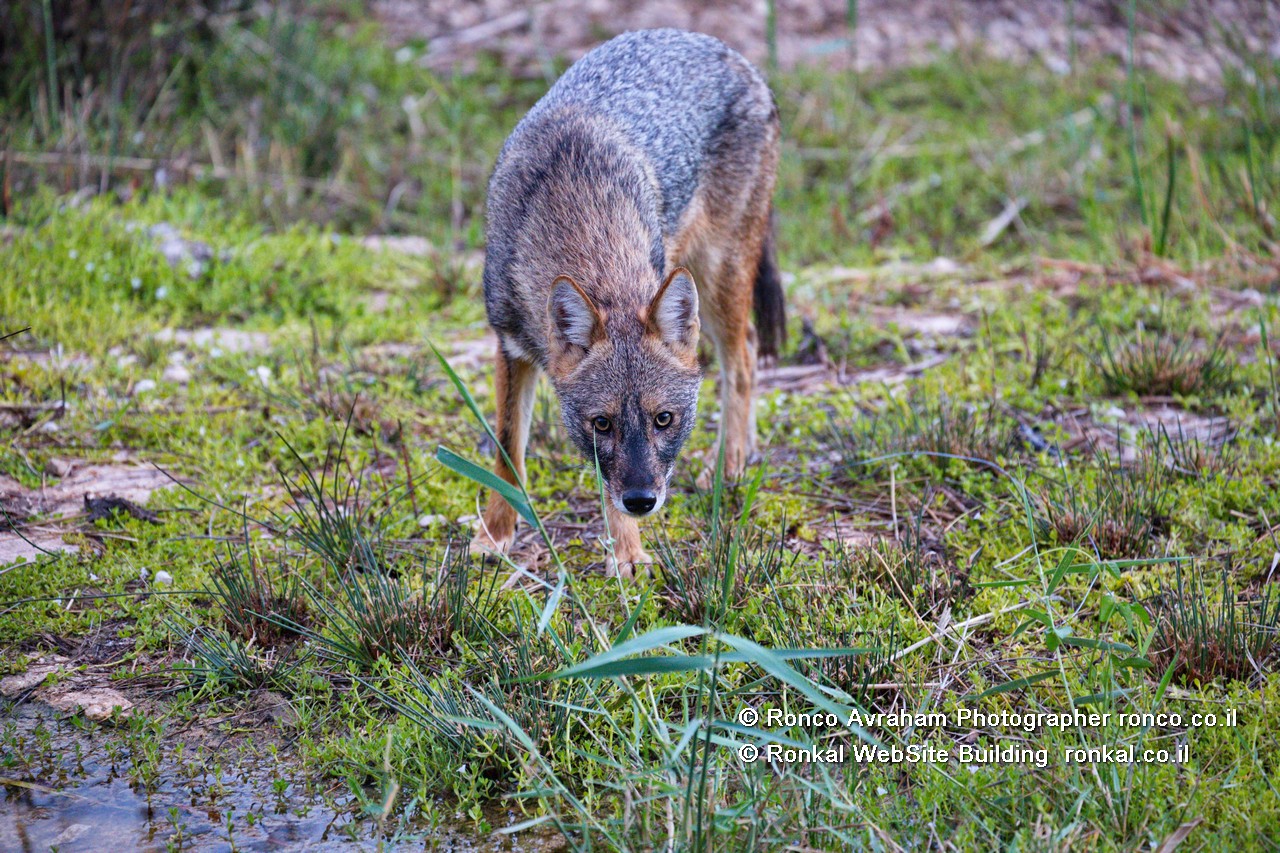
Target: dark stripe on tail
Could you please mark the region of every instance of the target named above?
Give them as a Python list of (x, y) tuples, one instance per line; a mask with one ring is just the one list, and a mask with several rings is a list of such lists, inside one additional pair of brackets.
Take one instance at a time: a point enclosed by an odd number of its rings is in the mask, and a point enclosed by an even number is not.
[(776, 225), (774, 214), (771, 209), (765, 242), (760, 256), (754, 288), (753, 299), (757, 337), (757, 349), (759, 357), (776, 358), (785, 344), (786, 338), (786, 314), (784, 294), (777, 260), (775, 235)]

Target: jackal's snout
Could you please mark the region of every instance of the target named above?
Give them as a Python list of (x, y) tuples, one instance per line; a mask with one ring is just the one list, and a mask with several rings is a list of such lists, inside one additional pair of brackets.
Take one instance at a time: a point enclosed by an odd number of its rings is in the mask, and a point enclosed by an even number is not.
[(643, 516), (651, 512), (657, 506), (658, 496), (653, 490), (630, 490), (623, 493), (621, 500), (624, 511), (636, 516)]
[[(646, 477), (625, 476), (622, 482), (616, 485), (610, 483), (608, 489), (615, 507), (620, 511), (637, 518), (649, 515), (657, 511), (665, 502), (668, 478), (655, 468), (649, 468), (653, 475)], [(638, 469), (632, 468), (632, 473)]]

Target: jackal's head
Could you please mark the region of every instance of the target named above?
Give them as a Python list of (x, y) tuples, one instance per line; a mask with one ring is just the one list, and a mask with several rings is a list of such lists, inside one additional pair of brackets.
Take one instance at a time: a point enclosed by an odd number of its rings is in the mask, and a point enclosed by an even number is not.
[(570, 276), (557, 277), (549, 299), (550, 343), (549, 373), (560, 400), (565, 426), (589, 463), (598, 459), (607, 497), (619, 510), (639, 518), (662, 507), (678, 453), (694, 427), (701, 374), (696, 358), (699, 328), (697, 291), (689, 272), (678, 267), (666, 277), (652, 301), (643, 309), (632, 313), (593, 299)]

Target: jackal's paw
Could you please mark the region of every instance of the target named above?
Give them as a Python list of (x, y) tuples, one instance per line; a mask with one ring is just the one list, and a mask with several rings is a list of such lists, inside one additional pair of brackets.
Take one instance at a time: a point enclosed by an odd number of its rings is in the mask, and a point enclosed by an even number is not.
[(620, 577), (629, 579), (633, 578), (638, 574), (651, 574), (654, 560), (642, 549), (631, 555), (612, 554), (606, 555), (606, 577)]
[[(761, 455), (753, 449), (747, 452), (726, 450), (724, 461), (724, 472), (723, 479), (725, 483), (734, 483), (742, 479), (748, 465), (756, 464), (762, 459)], [(696, 481), (697, 487), (703, 491), (708, 491), (714, 486), (716, 466), (718, 461), (718, 450), (714, 448), (705, 453), (702, 459), (703, 467)]]
[(471, 542), (470, 549), (473, 554), (485, 554), (500, 555), (508, 553), (513, 542), (514, 533), (503, 536), (494, 537), (488, 529), (482, 528), (475, 534)]
[[(715, 454), (709, 454), (704, 463), (702, 470), (696, 480), (697, 487), (703, 491), (709, 491), (714, 487), (717, 460)], [(740, 457), (736, 464), (731, 464), (727, 453), (726, 455), (723, 478), (725, 483), (733, 483), (741, 478), (745, 467)]]

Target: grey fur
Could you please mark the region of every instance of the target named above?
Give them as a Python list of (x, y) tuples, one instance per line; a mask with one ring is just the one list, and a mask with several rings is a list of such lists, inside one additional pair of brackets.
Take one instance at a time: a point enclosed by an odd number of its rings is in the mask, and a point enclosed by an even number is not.
[[(748, 315), (761, 296), (782, 296), (767, 236), (780, 133), (773, 97), (761, 75), (741, 56), (711, 37), (673, 30), (626, 33), (596, 49), (570, 68), (517, 126), (500, 154), (490, 183), (484, 284), (487, 315), (501, 342), (495, 372), (500, 442), (512, 461), (497, 460), (494, 473), (515, 484), (521, 477), (537, 369), (545, 370), (557, 392), (567, 433), (588, 461), (598, 461), (607, 495), (613, 560), (618, 567), (648, 562), (635, 519), (661, 507), (680, 450), (695, 426), (701, 375), (696, 352), (704, 324), (716, 348), (722, 371), (722, 437), (726, 476), (739, 476), (755, 442), (754, 409), (756, 338)], [(512, 544), (517, 517), (514, 508), (493, 491), (474, 544), (482, 550), (503, 550)], [(768, 315), (781, 323), (781, 310)]]
[[(545, 313), (547, 291), (555, 275), (572, 274), (591, 292), (594, 282), (606, 274), (593, 254), (612, 252), (650, 297), (661, 280), (665, 261), (664, 240), (672, 236), (702, 177), (720, 149), (748, 151), (754, 139), (762, 139), (776, 112), (767, 84), (745, 58), (713, 37), (672, 29), (626, 32), (592, 51), (572, 66), (518, 124), (501, 151), (489, 187), (487, 240), (484, 285), (489, 320), (512, 353), (527, 353), (545, 368), (548, 348), (527, 318)], [(556, 195), (567, 172), (611, 197), (597, 201), (625, 211), (626, 224), (620, 230), (583, 220), (572, 201)], [(580, 210), (592, 212), (596, 205), (582, 203)]]

